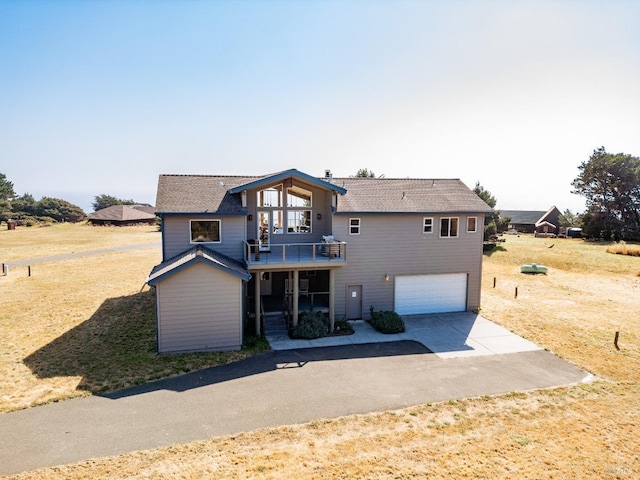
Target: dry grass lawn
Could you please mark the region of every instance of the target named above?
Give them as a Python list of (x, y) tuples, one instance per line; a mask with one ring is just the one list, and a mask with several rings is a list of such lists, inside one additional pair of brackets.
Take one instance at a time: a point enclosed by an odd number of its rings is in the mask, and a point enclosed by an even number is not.
[[(623, 479), (640, 478), (640, 257), (606, 254), (606, 245), (570, 239), (553, 240), (513, 236), (484, 259), (483, 315), (596, 375), (595, 382), (563, 388), (457, 400), (394, 411), (359, 415), (270, 429), (34, 471), (16, 475), (15, 479), (55, 479), (164, 478), (297, 479), (522, 478), (537, 479), (564, 478)], [(157, 250), (140, 250), (38, 266), (31, 278), (17, 272), (0, 279), (0, 310), (12, 314), (0, 320), (1, 351), (0, 374), (4, 379), (0, 399), (4, 411), (99, 390), (114, 384), (114, 375), (132, 382), (185, 370), (214, 359), (181, 360), (175, 364), (162, 364), (150, 353), (135, 355), (150, 340), (138, 337), (116, 341), (107, 328), (124, 328), (132, 317), (135, 322), (148, 318), (153, 299), (142, 288), (143, 279), (158, 258)], [(84, 359), (83, 342), (92, 339), (102, 361), (113, 350), (120, 352), (120, 371), (109, 374), (97, 362)], [(548, 266), (550, 274), (533, 276), (519, 273), (519, 264), (533, 262)], [(65, 354), (55, 344), (62, 337), (77, 348)], [(613, 344), (615, 332), (619, 332), (619, 351)], [(6, 232), (0, 232), (0, 245), (5, 245)], [(127, 278), (120, 275), (126, 263)], [(48, 363), (59, 364), (49, 372)]]

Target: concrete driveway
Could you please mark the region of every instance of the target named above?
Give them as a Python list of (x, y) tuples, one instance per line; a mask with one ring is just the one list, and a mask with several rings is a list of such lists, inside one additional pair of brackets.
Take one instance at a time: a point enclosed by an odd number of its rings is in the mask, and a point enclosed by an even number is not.
[(389, 342), (408, 340), (419, 342), (441, 358), (471, 357), (541, 350), (539, 346), (472, 312), (404, 316), (406, 332), (390, 335), (377, 332), (366, 321), (356, 321), (352, 322), (355, 331), (354, 335), (321, 338), (313, 340), (292, 340), (286, 335), (267, 335), (267, 339), (273, 350), (285, 350), (303, 348)]
[[(588, 373), (525, 340), (518, 345), (519, 340), (493, 323), (480, 317), (461, 314), (434, 318), (432, 329), (455, 329), (454, 338), (426, 341), (436, 353), (417, 340), (426, 325), (416, 317), (417, 325), (407, 333), (412, 339), (387, 337), (393, 341), (364, 343), (368, 334), (364, 321), (359, 338), (353, 335), (349, 344), (303, 348), (273, 350), (233, 364), (211, 368), (106, 395), (75, 399), (0, 415), (0, 474), (9, 474), (86, 459), (199, 440), (267, 427), (307, 422), (319, 418), (333, 418), (345, 415), (397, 409), (424, 403), (573, 384), (590, 379)], [(334, 337), (334, 341), (346, 342), (349, 337)]]

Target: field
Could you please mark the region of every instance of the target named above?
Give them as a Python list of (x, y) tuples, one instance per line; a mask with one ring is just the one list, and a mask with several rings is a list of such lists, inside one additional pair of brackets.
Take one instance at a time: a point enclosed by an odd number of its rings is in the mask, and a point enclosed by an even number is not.
[[(313, 421), (307, 424), (275, 428), (29, 472), (12, 477), (17, 479), (198, 478), (294, 478), (298, 479), (343, 478), (501, 478), (640, 478), (640, 257), (606, 253), (607, 245), (572, 239), (545, 239), (512, 236), (484, 258), (482, 314), (595, 375), (595, 382), (576, 386), (419, 405), (402, 410)], [(115, 388), (222, 362), (233, 361), (235, 356), (193, 355), (160, 358), (153, 353), (153, 297), (143, 283), (151, 267), (160, 260), (157, 247), (33, 266), (30, 278), (25, 267), (0, 278), (0, 379), (0, 410), (5, 411)], [(159, 233), (148, 227), (117, 229), (62, 225), (45, 229), (0, 231), (0, 261), (102, 247), (159, 240)], [(549, 274), (533, 276), (519, 273), (519, 265), (533, 262), (549, 267)], [(85, 232), (94, 237), (85, 244)], [(613, 344), (618, 331), (618, 348)]]

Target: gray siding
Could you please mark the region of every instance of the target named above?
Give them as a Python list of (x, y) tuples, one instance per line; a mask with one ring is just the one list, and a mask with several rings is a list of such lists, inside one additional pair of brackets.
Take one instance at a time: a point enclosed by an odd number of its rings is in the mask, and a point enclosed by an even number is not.
[[(336, 302), (336, 318), (346, 315), (346, 293), (348, 285), (363, 285), (363, 314), (367, 319), (369, 307), (373, 306), (377, 310), (394, 309), (394, 282), (397, 275), (464, 273), (469, 275), (467, 310), (473, 310), (479, 308), (482, 264), (482, 232), (483, 218), (478, 216), (478, 227), (475, 233), (466, 233), (467, 215), (450, 215), (459, 218), (459, 233), (457, 238), (439, 238), (440, 217), (433, 215), (433, 233), (422, 234), (424, 215), (340, 215), (334, 217), (334, 233), (337, 240), (347, 241), (348, 267), (335, 269)], [(348, 235), (349, 218), (361, 218), (361, 235)], [(383, 277), (387, 274), (392, 277), (387, 283)]]
[(206, 217), (194, 215), (195, 216), (165, 216), (163, 223), (163, 261), (183, 252), (193, 246), (194, 244), (190, 242), (190, 220), (221, 220), (221, 243), (207, 243), (201, 244), (239, 261), (243, 259), (243, 242), (245, 239), (245, 233), (246, 217), (242, 216), (210, 216)]
[(241, 298), (242, 292), (241, 280), (214, 267), (199, 262), (190, 267), (173, 274), (157, 284), (158, 344), (159, 353), (171, 353), (193, 351), (209, 351), (240, 350), (242, 343)]

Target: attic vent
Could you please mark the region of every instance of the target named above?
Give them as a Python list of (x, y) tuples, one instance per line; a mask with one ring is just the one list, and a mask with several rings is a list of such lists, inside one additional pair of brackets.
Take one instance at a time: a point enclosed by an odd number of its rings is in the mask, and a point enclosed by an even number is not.
[(325, 180), (330, 183), (333, 183), (333, 177), (331, 171), (332, 170), (326, 169), (325, 172)]

